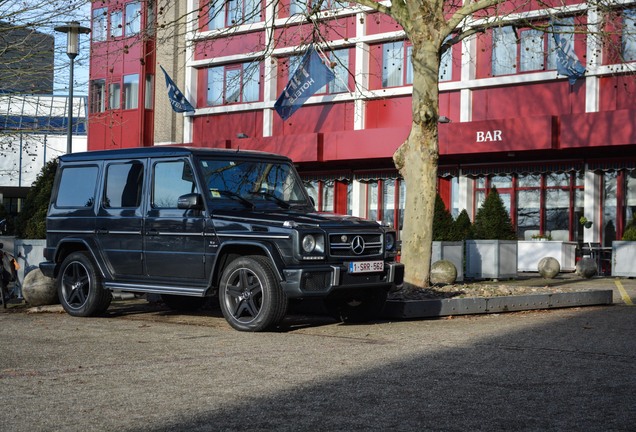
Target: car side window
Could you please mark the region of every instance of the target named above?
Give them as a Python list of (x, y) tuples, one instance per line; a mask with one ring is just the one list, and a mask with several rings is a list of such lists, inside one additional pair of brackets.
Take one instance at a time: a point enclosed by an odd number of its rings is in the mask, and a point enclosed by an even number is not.
[(62, 171), (55, 206), (61, 208), (67, 207), (70, 208), (84, 208), (93, 206), (98, 174), (98, 166), (78, 166), (76, 167), (65, 167)]
[(140, 206), (142, 193), (144, 168), (142, 163), (136, 161), (126, 163), (117, 163), (109, 165), (106, 170), (106, 177), (103, 204), (104, 208), (136, 208)]
[(175, 161), (158, 162), (154, 165), (154, 169), (152, 187), (152, 208), (169, 208), (174, 209), (178, 208), (178, 198), (183, 195), (197, 192), (197, 188), (191, 166), (186, 160), (173, 160)]

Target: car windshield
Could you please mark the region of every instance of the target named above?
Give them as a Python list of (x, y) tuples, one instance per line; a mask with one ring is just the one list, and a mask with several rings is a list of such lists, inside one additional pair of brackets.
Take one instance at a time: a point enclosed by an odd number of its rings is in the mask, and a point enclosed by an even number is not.
[(200, 164), (202, 173), (212, 200), (235, 200), (246, 207), (265, 206), (274, 206), (278, 208), (288, 208), (306, 206), (310, 206), (302, 184), (291, 164), (271, 161), (245, 160), (238, 159), (201, 159)]

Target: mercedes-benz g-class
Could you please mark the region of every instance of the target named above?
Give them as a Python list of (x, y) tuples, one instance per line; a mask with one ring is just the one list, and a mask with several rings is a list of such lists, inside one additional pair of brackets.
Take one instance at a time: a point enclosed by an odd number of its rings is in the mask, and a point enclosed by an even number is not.
[(45, 275), (56, 278), (59, 297), (65, 310), (73, 316), (90, 316), (104, 313), (110, 304), (113, 291), (160, 294), (166, 305), (176, 309), (193, 309), (201, 306), (206, 297), (217, 296), (224, 316), (236, 330), (261, 331), (276, 325), (285, 316), (289, 299), (322, 298), (332, 313), (347, 321), (362, 321), (373, 317), (383, 305), (388, 291), (399, 286), (403, 278), (403, 266), (396, 261), (396, 233), (388, 227), (356, 217), (317, 213), (290, 158), (266, 153), (230, 150), (156, 146), (152, 147), (69, 154), (61, 157), (54, 185), (47, 218), (47, 244), (44, 262), (39, 265)]

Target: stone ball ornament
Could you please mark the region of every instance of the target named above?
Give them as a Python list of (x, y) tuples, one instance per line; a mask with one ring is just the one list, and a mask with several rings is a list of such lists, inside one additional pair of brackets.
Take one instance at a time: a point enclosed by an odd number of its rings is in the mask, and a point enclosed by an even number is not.
[(575, 275), (576, 274), (581, 277), (589, 279), (594, 276), (598, 273), (598, 269), (597, 264), (595, 260), (589, 257), (582, 257), (576, 265)]
[(541, 276), (546, 279), (553, 279), (559, 274), (560, 270), (560, 265), (557, 259), (553, 257), (544, 257), (539, 261), (538, 266), (538, 271)]
[(56, 286), (56, 281), (55, 279), (44, 276), (40, 269), (35, 269), (26, 274), (22, 284), (22, 294), (26, 302), (31, 306), (40, 306), (58, 304), (59, 302)]
[(457, 270), (455, 266), (451, 261), (445, 260), (439, 260), (432, 264), (430, 274), (430, 280), (431, 284), (438, 285), (446, 285), (455, 283), (457, 276)]

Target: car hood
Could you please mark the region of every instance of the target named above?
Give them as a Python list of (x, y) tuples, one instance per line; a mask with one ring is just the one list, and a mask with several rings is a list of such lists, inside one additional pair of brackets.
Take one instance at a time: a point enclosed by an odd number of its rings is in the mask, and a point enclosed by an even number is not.
[(238, 219), (247, 223), (263, 225), (270, 224), (280, 226), (286, 222), (289, 224), (295, 224), (299, 226), (312, 226), (324, 228), (335, 227), (376, 228), (380, 227), (378, 223), (353, 216), (328, 213), (305, 212), (292, 210), (278, 211), (246, 211), (220, 210), (213, 213), (213, 217), (217, 219), (223, 219), (225, 218), (236, 221)]

